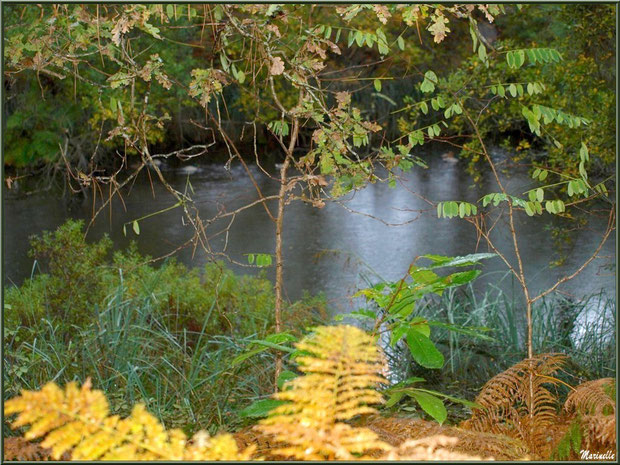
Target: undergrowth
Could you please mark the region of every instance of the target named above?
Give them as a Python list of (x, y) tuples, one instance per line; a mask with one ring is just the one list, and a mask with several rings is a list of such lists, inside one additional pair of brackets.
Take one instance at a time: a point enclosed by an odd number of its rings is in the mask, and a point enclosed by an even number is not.
[(386, 384), (387, 364), (375, 337), (356, 327), (342, 325), (317, 328), (296, 345), (296, 360), (302, 375), (288, 381), (274, 398), (281, 403), (254, 427), (233, 435), (224, 434), (213, 437), (201, 430), (190, 439), (179, 429), (167, 430), (139, 403), (125, 419), (110, 414), (107, 400), (101, 391), (92, 390), (90, 380), (80, 387), (71, 382), (64, 390), (49, 382), (39, 391), (26, 391), (4, 403), (5, 413), (13, 417), (12, 427), (30, 427), (23, 436), (28, 440), (43, 439), (36, 450), (22, 440), (8, 442), (11, 448), (23, 447), (30, 456), (45, 454), (55, 460), (69, 453), (73, 459), (113, 459), (136, 460), (153, 459), (218, 460), (287, 458), (300, 460), (371, 459), (421, 460), (570, 459), (584, 446), (594, 453), (615, 453), (615, 379), (603, 379), (573, 387), (563, 406), (554, 386), (562, 382), (555, 375), (566, 366), (564, 354), (542, 354), (520, 362), (487, 382), (476, 399), (479, 405), (459, 427), (432, 425), (425, 421), (378, 416), (376, 405), (383, 402), (380, 387)]
[[(63, 384), (89, 377), (108, 395), (112, 413), (127, 415), (136, 402), (142, 401), (166, 427), (182, 427), (188, 434), (200, 429), (216, 430), (225, 425), (232, 427), (241, 420), (237, 413), (251, 399), (273, 392), (273, 358), (266, 353), (232, 367), (229, 361), (253, 343), (274, 330), (272, 283), (264, 277), (238, 276), (221, 263), (208, 263), (202, 272), (169, 260), (158, 268), (149, 264), (149, 257), (140, 256), (135, 246), (109, 257), (110, 241), (106, 238), (92, 244), (84, 241), (81, 222), (69, 221), (55, 232), (32, 239), (32, 255), (44, 271), (23, 284), (6, 290), (4, 318), (4, 398), (15, 396), (23, 389), (38, 389), (50, 380)], [(285, 329), (294, 332), (326, 319), (326, 304), (322, 296), (306, 297), (287, 306)]]
[[(404, 348), (394, 353), (388, 353), (391, 368), (403, 378), (413, 375), (418, 375), (438, 384), (456, 383), (454, 388), (466, 390), (479, 387), (480, 380), (488, 379), (525, 358), (523, 322), (514, 317), (519, 314), (519, 302), (509, 297), (509, 293), (498, 288), (489, 287), (484, 293), (475, 292), (474, 287), (470, 284), (461, 288), (447, 289), (441, 297), (433, 296), (422, 301), (418, 309), (418, 315), (467, 327), (486, 327), (494, 341), (486, 341), (458, 332), (435, 328), (435, 342), (444, 354), (446, 361), (445, 369), (440, 372), (416, 367), (407, 356), (408, 351)], [(614, 376), (616, 371), (615, 319), (615, 299), (602, 291), (580, 299), (569, 299), (557, 294), (537, 302), (533, 307), (534, 349), (536, 353), (560, 352), (569, 355), (570, 381), (575, 382)]]

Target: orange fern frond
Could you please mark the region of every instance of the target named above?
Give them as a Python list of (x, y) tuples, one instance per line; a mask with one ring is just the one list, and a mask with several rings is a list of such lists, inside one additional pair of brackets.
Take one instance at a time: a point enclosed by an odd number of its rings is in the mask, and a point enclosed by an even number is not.
[(585, 415), (596, 415), (594, 414), (608, 415), (615, 412), (615, 401), (611, 395), (611, 392), (615, 392), (615, 378), (604, 378), (583, 383), (578, 386), (569, 394), (564, 405), (565, 411), (569, 413), (579, 413)]
[(20, 396), (6, 401), (4, 405), (6, 415), (18, 414), (12, 423), (12, 427), (31, 426), (25, 435), (26, 439), (44, 438), (41, 447), (52, 449), (51, 457), (56, 460), (69, 451), (73, 460), (242, 460), (251, 458), (252, 448), (240, 453), (231, 435), (223, 435), (211, 438), (205, 432), (197, 433), (190, 442), (179, 428), (168, 431), (140, 404), (136, 405), (128, 418), (122, 420), (118, 415), (110, 416), (108, 402), (102, 391), (92, 389), (88, 380), (80, 389), (73, 381), (63, 390), (53, 383), (48, 383), (39, 391), (23, 391)]
[(352, 460), (372, 451), (389, 449), (389, 445), (379, 440), (375, 433), (365, 428), (354, 428), (345, 422), (359, 415), (376, 412), (371, 405), (383, 402), (383, 396), (375, 389), (386, 380), (380, 375), (385, 369), (385, 359), (374, 338), (357, 327), (344, 326), (323, 326), (297, 344), (297, 348), (305, 354), (297, 358), (300, 370), (306, 374), (288, 382), (275, 398), (288, 402), (273, 410), (257, 427), (261, 432), (271, 436), (281, 445), (271, 452), (280, 456), (306, 460)]
[(543, 385), (548, 384), (554, 385), (560, 381), (551, 376), (565, 364), (566, 356), (562, 354), (541, 354), (530, 359), (526, 359), (489, 380), (482, 389), (475, 401), (484, 408), (474, 410), (470, 418), (461, 424), (463, 428), (483, 432), (491, 432), (521, 439), (530, 449), (532, 453), (547, 457), (552, 439), (558, 435), (554, 429), (558, 422), (557, 411), (557, 398)]
[(437, 461), (476, 461), (493, 460), (493, 458), (486, 458), (462, 453), (451, 450), (460, 441), (456, 438), (440, 435), (435, 435), (421, 439), (407, 441), (397, 448), (393, 449), (380, 459), (385, 460), (401, 460), (424, 461), (428, 460)]
[(599, 451), (604, 453), (609, 450), (615, 450), (617, 445), (616, 438), (616, 420), (615, 415), (589, 415), (582, 418), (582, 424), (585, 431), (584, 437), (585, 441), (585, 447), (591, 451)]
[(492, 459), (505, 461), (522, 460), (528, 456), (528, 448), (518, 439), (496, 434), (472, 431), (418, 419), (391, 417), (382, 417), (376, 416), (371, 418), (364, 425), (372, 430), (383, 440), (394, 446), (398, 447), (408, 441), (419, 440), (439, 435), (453, 438), (457, 440), (454, 444), (444, 446), (451, 452), (482, 457), (484, 459)]
[(584, 444), (590, 451), (598, 451), (605, 452), (610, 449), (615, 450), (616, 446), (616, 423), (615, 382), (615, 378), (604, 378), (583, 383), (570, 393), (564, 405), (564, 409), (567, 414), (577, 415), (582, 428)]
[[(37, 443), (29, 441), (22, 437), (9, 437), (3, 439), (4, 451), (4, 459), (7, 461), (45, 461), (52, 460), (51, 455), (51, 449), (41, 447), (41, 445)], [(70, 459), (70, 455), (66, 453), (59, 459), (65, 461)]]

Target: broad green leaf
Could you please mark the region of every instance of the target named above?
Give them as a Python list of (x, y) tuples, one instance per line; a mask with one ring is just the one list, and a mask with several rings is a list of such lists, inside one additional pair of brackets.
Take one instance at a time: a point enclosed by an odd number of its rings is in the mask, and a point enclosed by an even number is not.
[(486, 62), (487, 58), (486, 48), (485, 48), (483, 44), (480, 44), (478, 51), (478, 55), (480, 59), (482, 62)]
[(430, 328), (427, 319), (423, 317), (418, 316), (413, 318), (408, 322), (409, 328), (416, 331), (420, 333), (425, 337), (430, 338)]
[(416, 400), (422, 409), (440, 424), (443, 424), (447, 417), (447, 411), (442, 400), (431, 394), (416, 389), (412, 389), (407, 391), (408, 394)]
[(407, 323), (398, 323), (392, 330), (390, 341), (390, 346), (393, 347), (406, 335), (409, 328)]
[(283, 370), (279, 375), (277, 381), (277, 385), (280, 390), (282, 390), (284, 386), (285, 383), (291, 380), (296, 378), (298, 375), (295, 373), (289, 370)]
[(509, 91), (513, 98), (517, 96), (517, 88), (515, 84), (513, 83), (509, 85)]
[(371, 33), (367, 33), (365, 36), (365, 40), (368, 47), (372, 48), (374, 44), (377, 40), (377, 37), (373, 34)]
[[(350, 31), (348, 36), (348, 40), (347, 45), (348, 47), (352, 47), (351, 46), (355, 40), (355, 31)], [(340, 33), (340, 30), (339, 31)]]
[(419, 382), (423, 382), (426, 380), (423, 378), (413, 376), (415, 377), (410, 377), (391, 386), (386, 391), (402, 390), (402, 388), (406, 387), (410, 387), (409, 384), (414, 384)]
[(460, 272), (452, 274), (444, 278), (444, 282), (449, 286), (447, 287), (459, 286), (467, 283), (475, 279), (481, 272), (481, 270), (470, 270), (468, 271)]
[(270, 411), (287, 402), (283, 401), (274, 399), (263, 399), (255, 402), (240, 411), (239, 415), (244, 418), (262, 418), (267, 416)]
[(360, 47), (362, 46), (365, 40), (365, 38), (364, 34), (360, 31), (356, 31), (355, 34), (355, 40), (356, 44)]
[(133, 221), (133, 230), (137, 236), (138, 235), (140, 234), (140, 229), (139, 224), (137, 220)]
[(429, 254), (422, 256), (434, 262), (432, 265), (427, 268), (431, 269), (442, 267), (449, 267), (453, 266), (456, 267), (473, 265), (477, 263), (481, 260), (496, 257), (497, 255), (493, 253), (479, 253), (475, 254), (471, 254), (463, 256), (453, 257)]
[(403, 398), (406, 393), (406, 392), (401, 391), (397, 391), (393, 393), (392, 393), (386, 402), (385, 405), (386, 408), (389, 408), (395, 405)]
[(429, 284), (439, 281), (437, 280), (441, 278), (437, 274), (430, 270), (426, 268), (418, 268), (414, 267), (410, 273), (409, 273), (415, 283)]
[(381, 92), (382, 86), (381, 80), (377, 79), (375, 79), (374, 82), (374, 87), (377, 92)]
[(531, 202), (527, 202), (524, 208), (527, 215), (530, 216), (534, 216), (534, 209), (533, 211)]
[(586, 145), (582, 142), (580, 150), (580, 157), (582, 161), (589, 161), (589, 153)]
[(416, 390), (440, 397), (443, 397), (451, 401), (456, 403), (460, 403), (473, 409), (481, 409), (484, 407), (478, 403), (456, 397), (454, 397), (444, 393), (432, 390), (424, 389), (420, 388), (416, 388)]
[(411, 329), (407, 331), (406, 340), (413, 359), (420, 365), (426, 368), (441, 368), (444, 363), (443, 353), (439, 352), (431, 340), (416, 330)]
[(519, 96), (522, 97), (524, 94), (524, 90), (522, 84), (517, 84), (517, 91)]
[(401, 37), (403, 36), (399, 36), (397, 39), (397, 44), (401, 51), (404, 51), (405, 49), (405, 43), (403, 38)]
[(538, 188), (536, 191), (536, 199), (538, 202), (542, 202), (544, 199), (544, 192), (542, 188)]

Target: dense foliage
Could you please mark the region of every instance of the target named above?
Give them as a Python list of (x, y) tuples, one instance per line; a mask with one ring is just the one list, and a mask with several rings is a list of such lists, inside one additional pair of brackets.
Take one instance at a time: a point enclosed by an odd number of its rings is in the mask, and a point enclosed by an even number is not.
[[(470, 40), (467, 24), (449, 17), (453, 11), (395, 6), (342, 8), (335, 17), (332, 6), (239, 6), (239, 20), (253, 14), (265, 15), (264, 33), (268, 49), (248, 48), (241, 31), (231, 29), (230, 13), (217, 6), (159, 5), (130, 7), (125, 13), (112, 6), (47, 6), (8, 5), (5, 9), (5, 45), (7, 113), (5, 164), (22, 167), (44, 161), (59, 162), (60, 147), (68, 143), (67, 152), (84, 172), (111, 156), (122, 140), (107, 137), (119, 117), (129, 121), (138, 101), (145, 105), (151, 119), (146, 138), (158, 146), (180, 148), (189, 144), (213, 140), (213, 134), (204, 134), (193, 122), (200, 121), (201, 105), (214, 104), (211, 96), (220, 93), (229, 102), (224, 110), (235, 140), (242, 137), (236, 123), (255, 119), (264, 129), (257, 134), (263, 142), (267, 124), (277, 125), (281, 111), (271, 100), (269, 86), (257, 85), (269, 76), (255, 67), (256, 53), (282, 54), (281, 46), (297, 52), (294, 58), (302, 65), (314, 67), (331, 91), (350, 90), (352, 78), (358, 81), (352, 102), (373, 120), (387, 124), (390, 138), (397, 136), (396, 127), (388, 118), (397, 103), (420, 97), (413, 84), (420, 82), (423, 72), (404, 79), (394, 79), (408, 68), (457, 69), (478, 85), (496, 82), (544, 82), (547, 90), (538, 100), (593, 121), (587, 138), (598, 172), (609, 173), (614, 164), (614, 5), (542, 5), (508, 6), (506, 15), (492, 7), (473, 16), (480, 21), (497, 18), (488, 35), (492, 54), (501, 50), (543, 47), (558, 49), (564, 60), (553, 67), (532, 67), (505, 75), (505, 70), (488, 68), (479, 60), (470, 60), (462, 42)], [(523, 123), (520, 106), (507, 99), (493, 112), (484, 114), (480, 123), (485, 133), (498, 140), (508, 137), (511, 146), (538, 148), (530, 157), (546, 151), (553, 165), (566, 166), (565, 156), (583, 141), (566, 129), (564, 148), (558, 149), (548, 135), (534, 136)], [(297, 101), (291, 83), (275, 79), (274, 84), (281, 103), (289, 109)], [(419, 30), (427, 27), (441, 47), (429, 47)], [(213, 88), (201, 88), (208, 69), (215, 69)], [(132, 58), (134, 69), (126, 59), (132, 50), (149, 50)], [(300, 28), (310, 28), (310, 35), (295, 33)]]
[[(368, 458), (387, 451), (390, 458), (420, 457), (408, 451), (421, 443), (388, 444), (358, 422), (377, 412), (370, 405), (387, 398), (386, 411), (406, 410), (441, 424), (449, 420), (447, 407), (458, 403), (470, 417), (458, 439), (471, 442), (477, 433), (501, 452), (504, 444), (512, 457), (570, 457), (584, 438), (598, 448), (612, 446), (608, 378), (576, 389), (560, 415), (554, 388), (575, 390), (557, 371), (565, 365), (565, 355), (535, 353), (555, 349), (575, 353), (580, 378), (614, 374), (609, 358), (616, 351), (609, 325), (583, 329), (579, 347), (574, 335), (579, 301), (556, 309), (555, 291), (595, 260), (615, 227), (615, 57), (613, 53), (615, 6), (451, 4), (414, 5), (174, 4), (14, 4), (5, 6), (6, 184), (10, 190), (33, 172), (52, 182), (63, 172), (67, 188), (91, 197), (94, 218), (117, 197), (122, 200), (141, 171), (161, 183), (179, 211), (194, 235), (186, 244), (201, 248), (210, 260), (203, 270), (189, 269), (172, 258), (155, 267), (155, 259), (139, 254), (135, 245), (113, 253), (110, 239), (87, 242), (82, 223), (73, 221), (31, 240), (31, 253), (40, 271), (21, 286), (7, 289), (4, 300), (5, 348), (5, 399), (53, 380), (69, 386), (63, 391), (53, 384), (7, 402), (10, 412), (21, 414), (15, 426), (35, 425), (28, 437), (43, 436), (57, 458), (76, 445), (77, 457), (171, 458), (248, 458), (253, 451), (240, 451), (229, 436), (213, 439), (195, 431), (235, 428), (262, 417), (258, 431), (275, 443), (265, 450), (284, 457), (324, 459)], [(432, 142), (450, 146), (444, 157), (451, 163), (466, 160), (475, 182), (491, 179), (480, 200), (422, 198), (437, 218), (469, 222), (488, 251), (455, 258), (437, 254), (416, 257), (400, 281), (372, 283), (353, 297), (365, 296), (367, 305), (347, 316), (368, 325), (372, 335), (345, 325), (306, 330), (326, 317), (326, 304), (320, 296), (287, 303), (284, 288), (283, 227), (287, 205), (296, 200), (321, 208), (370, 183), (386, 181), (394, 188), (404, 171), (428, 168), (419, 148)], [(588, 245), (587, 258), (545, 289), (534, 291), (536, 276), (524, 267), (520, 248), (519, 222), (541, 224), (544, 214), (561, 219), (566, 231), (597, 216), (608, 221), (603, 233)], [(255, 187), (255, 198), (234, 209), (221, 204), (212, 218), (201, 218), (200, 200), (188, 178), (183, 192), (169, 183), (160, 168), (162, 159), (178, 164), (198, 157), (240, 164)], [(275, 229), (274, 253), (247, 251), (248, 266), (275, 268), (275, 285), (264, 277), (237, 276), (225, 266), (226, 253), (213, 249), (211, 239), (230, 233), (238, 214), (251, 207), (264, 208)], [(510, 305), (467, 304), (464, 296), (454, 305), (455, 288), (468, 284), (480, 274), (480, 260), (501, 259), (521, 295)], [(475, 363), (485, 378), (524, 358), (528, 359), (489, 380), (475, 402), (422, 385), (448, 362), (453, 380)], [(278, 194), (265, 196), (247, 162), (278, 184)], [(526, 187), (515, 186), (501, 172), (522, 167), (531, 177)], [(110, 406), (101, 393), (70, 383), (91, 377), (106, 393)], [(139, 238), (141, 222), (158, 211), (118, 226), (126, 234), (129, 225)], [(491, 144), (507, 145), (511, 155), (500, 161), (490, 151)], [(273, 156), (280, 161), (277, 178), (262, 168)], [(501, 223), (510, 240), (500, 248), (495, 237)], [(86, 453), (99, 436), (103, 440), (100, 455)], [(379, 338), (388, 349), (389, 366), (375, 342)], [(46, 401), (47, 410), (32, 411), (34, 401)], [(78, 438), (83, 422), (90, 433)]]
[[(25, 391), (3, 404), (8, 415), (18, 414), (12, 423), (13, 427), (31, 426), (25, 434), (26, 439), (44, 438), (39, 454), (58, 459), (67, 454), (74, 459), (129, 459), (133, 460), (176, 459), (245, 460), (252, 458), (311, 460), (426, 459), (470, 460), (575, 458), (582, 446), (588, 447), (588, 454), (615, 454), (615, 379), (607, 378), (581, 384), (568, 395), (561, 412), (556, 411), (560, 398), (551, 388), (563, 382), (555, 376), (567, 361), (563, 354), (544, 354), (523, 361), (494, 377), (482, 388), (470, 418), (457, 428), (427, 425), (424, 421), (378, 417), (375, 406), (384, 400), (378, 388), (385, 383), (385, 358), (374, 337), (355, 327), (342, 325), (317, 328), (298, 343), (296, 359), (302, 375), (286, 382), (281, 392), (274, 395), (279, 404), (255, 428), (234, 435), (222, 434), (212, 438), (204, 431), (197, 432), (190, 441), (180, 429), (166, 430), (141, 404), (135, 405), (129, 417), (110, 416), (108, 402), (102, 391), (92, 390), (90, 380), (80, 387), (71, 382), (64, 390), (49, 382), (39, 391)], [(35, 453), (27, 452), (29, 444), (11, 442), (11, 458)], [(423, 440), (411, 441), (420, 435)]]
[[(238, 276), (221, 263), (208, 263), (203, 270), (189, 269), (172, 259), (155, 268), (150, 258), (138, 254), (134, 243), (127, 251), (119, 251), (109, 258), (111, 242), (106, 236), (98, 242), (87, 243), (84, 238), (82, 221), (69, 221), (56, 230), (33, 238), (31, 253), (43, 271), (19, 286), (6, 288), (4, 303), (5, 352), (4, 365), (5, 396), (13, 395), (25, 388), (35, 388), (50, 379), (69, 381), (94, 375), (110, 395), (113, 410), (123, 412), (138, 399), (145, 399), (166, 423), (185, 426), (188, 415), (196, 419), (196, 426), (208, 427), (238, 420), (234, 409), (244, 407), (248, 398), (270, 391), (273, 381), (263, 365), (273, 363), (266, 357), (240, 364), (230, 371), (230, 358), (273, 330), (274, 323), (273, 310), (274, 295), (271, 282), (264, 277)], [(294, 334), (314, 322), (326, 319), (326, 302), (319, 296), (288, 304), (285, 329)]]

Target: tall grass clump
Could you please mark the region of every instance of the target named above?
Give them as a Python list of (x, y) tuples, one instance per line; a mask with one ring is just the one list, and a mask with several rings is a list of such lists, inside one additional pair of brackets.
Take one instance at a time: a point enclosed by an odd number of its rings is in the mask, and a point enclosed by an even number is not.
[[(5, 296), (4, 399), (18, 395), (21, 389), (38, 389), (50, 380), (61, 384), (90, 377), (94, 386), (105, 391), (116, 414), (127, 415), (135, 402), (142, 402), (168, 427), (182, 427), (189, 433), (202, 429), (214, 430), (233, 427), (239, 419), (237, 413), (253, 399), (273, 391), (273, 359), (266, 353), (231, 367), (230, 361), (246, 349), (251, 342), (273, 331), (273, 285), (264, 277), (238, 276), (221, 263), (208, 263), (202, 273), (171, 260), (156, 268), (132, 246), (128, 251), (115, 253), (111, 260), (101, 257), (95, 262), (87, 260), (80, 264), (66, 265), (76, 273), (77, 280), (60, 283), (64, 268), (63, 257), (76, 261), (92, 252), (91, 246), (99, 252), (108, 251), (107, 238), (103, 243), (87, 244), (76, 233), (82, 230), (79, 222), (68, 222), (53, 235), (44, 235), (48, 256), (56, 260), (56, 266), (43, 262), (45, 273), (37, 275), (20, 286), (8, 289)], [(298, 332), (325, 319), (325, 303), (322, 297), (305, 298), (287, 307), (288, 331)], [(71, 252), (71, 247), (81, 248), (82, 255)]]
[[(446, 368), (440, 372), (431, 372), (415, 366), (406, 356), (408, 351), (403, 347), (391, 357), (397, 371), (408, 375), (417, 374), (440, 383), (446, 383), (454, 380), (474, 386), (515, 364), (526, 357), (524, 350), (525, 324), (521, 317), (520, 303), (509, 291), (490, 286), (482, 293), (475, 291), (473, 284), (462, 287), (448, 289), (440, 296), (429, 296), (419, 303), (416, 315), (465, 327), (482, 327), (491, 329), (489, 334), (495, 341), (486, 341), (463, 333), (437, 328), (433, 330), (433, 339), (446, 357)], [(616, 353), (615, 336), (615, 312), (616, 306), (614, 298), (603, 291), (580, 299), (567, 298), (557, 293), (540, 300), (533, 306), (533, 342), (536, 353), (560, 352), (568, 355), (572, 364), (571, 371), (582, 380), (587, 380), (615, 376)]]

